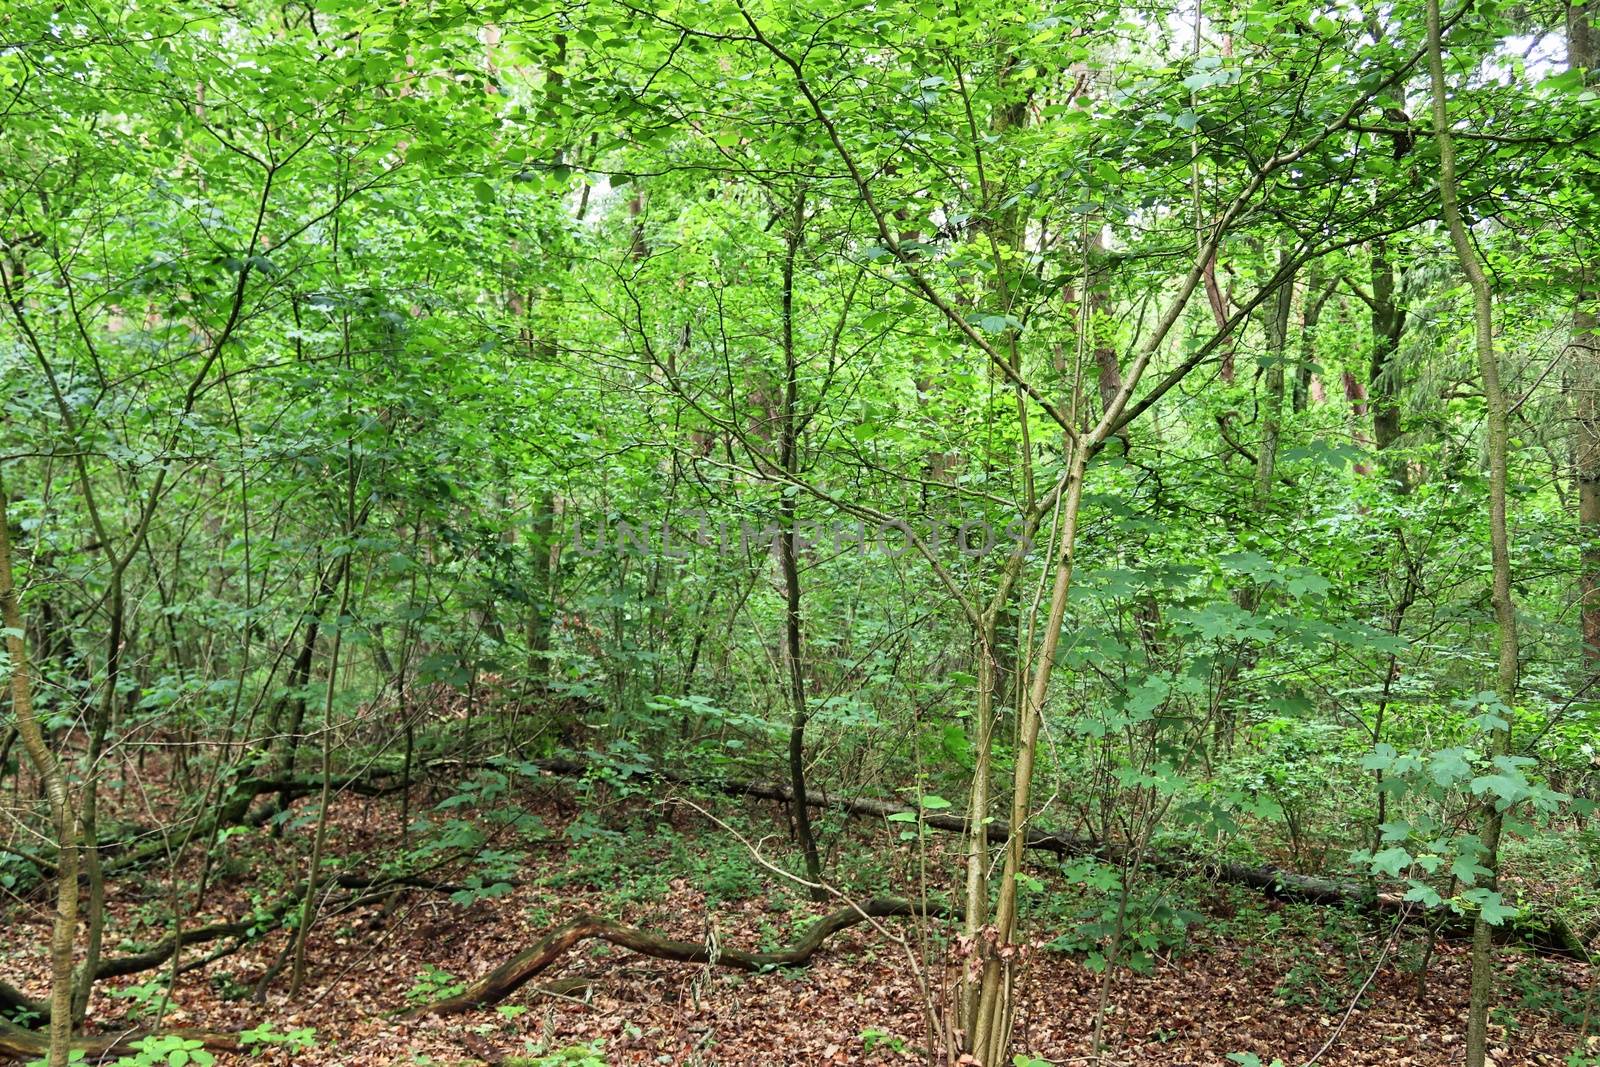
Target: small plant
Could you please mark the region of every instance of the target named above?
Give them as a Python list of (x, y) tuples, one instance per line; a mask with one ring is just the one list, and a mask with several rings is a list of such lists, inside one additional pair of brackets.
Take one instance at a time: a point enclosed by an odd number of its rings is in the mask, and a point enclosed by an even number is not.
[(136, 1021), (156, 1015), (167, 1001), (167, 989), (164, 983), (156, 980), (119, 989), (109, 990), (110, 997), (131, 1001), (126, 1014), (129, 1019)]
[(211, 1067), (215, 1062), (215, 1056), (205, 1049), (201, 1041), (176, 1035), (146, 1037), (134, 1045), (135, 1055), (131, 1057), (122, 1057), (115, 1061), (114, 1067), (186, 1067), (191, 1064), (201, 1067)]
[(557, 1051), (532, 1057), (514, 1057), (506, 1060), (507, 1067), (610, 1067), (603, 1052), (604, 1042), (602, 1038), (588, 1043), (566, 1047)]
[(258, 1053), (272, 1047), (280, 1047), (291, 1053), (297, 1053), (316, 1045), (316, 1029), (311, 1027), (299, 1028), (286, 1032), (277, 1032), (270, 1021), (255, 1028), (242, 1031), (240, 1035), (240, 1042), (244, 1047), (251, 1048)]
[(1565, 1067), (1600, 1067), (1600, 1038), (1590, 1037), (1585, 1040), (1568, 1055), (1565, 1060)]
[(905, 1053), (907, 1045), (904, 1039), (875, 1028), (868, 1028), (862, 1032), (861, 1036), (864, 1052), (871, 1052), (879, 1048), (887, 1048), (897, 1052)]
[(25, 1009), (19, 1008), (12, 1011), (9, 1017), (0, 1012), (0, 1020), (5, 1020), (25, 1028), (31, 1028), (41, 1017), (41, 1013)]
[(1541, 1014), (1559, 1021), (1562, 1025), (1575, 1028), (1584, 1027), (1591, 1013), (1590, 997), (1585, 991), (1573, 988), (1563, 982), (1559, 971), (1540, 960), (1527, 960), (1516, 968), (1509, 977), (1509, 989), (1517, 996), (1516, 1012)]
[(1122, 876), (1117, 868), (1092, 859), (1068, 865), (1062, 872), (1069, 884), (1086, 891), (1068, 893), (1050, 892), (1042, 881), (1032, 878), (1018, 880), (1029, 893), (1027, 906), (1064, 921), (1065, 930), (1048, 945), (1051, 950), (1085, 955), (1085, 966), (1097, 973), (1108, 967), (1110, 946), (1120, 938), (1120, 965), (1136, 973), (1148, 973), (1158, 956), (1184, 948), (1191, 927), (1205, 920), (1202, 914), (1174, 905), (1168, 890), (1158, 887), (1135, 889), (1124, 904), (1118, 899)]
[[(85, 1059), (86, 1053), (84, 1049), (76, 1049), (69, 1052), (68, 1060), (69, 1064), (81, 1063)], [(24, 1067), (48, 1067), (48, 1060), (45, 1058), (39, 1058), (28, 1062)]]
[(219, 973), (212, 976), (210, 981), (213, 989), (221, 1000), (230, 1001), (235, 1001), (243, 999), (250, 994), (251, 990), (250, 986), (239, 981), (233, 973)]
[(761, 882), (741, 855), (733, 855), (723, 850), (692, 857), (697, 880), (710, 901), (732, 901), (745, 900), (759, 895), (762, 889)]
[(430, 964), (417, 977), (413, 985), (406, 993), (406, 1000), (413, 1005), (423, 1005), (461, 993), (466, 988), (465, 983), (450, 973)]
[(567, 869), (547, 878), (544, 884), (553, 888), (575, 885), (588, 885), (604, 891), (607, 902), (614, 906), (661, 901), (668, 893), (669, 885), (659, 848), (664, 842), (676, 850), (682, 845), (670, 831), (651, 834), (651, 841), (635, 831), (625, 834), (609, 830), (580, 835), (576, 821), (567, 828), (567, 835), (578, 843), (571, 852)]

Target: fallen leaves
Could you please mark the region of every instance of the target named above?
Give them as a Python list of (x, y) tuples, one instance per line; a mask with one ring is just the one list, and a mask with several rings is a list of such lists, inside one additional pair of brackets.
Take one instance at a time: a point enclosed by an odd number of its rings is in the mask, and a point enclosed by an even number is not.
[[(463, 980), (483, 974), (568, 916), (587, 909), (684, 939), (701, 939), (709, 928), (725, 944), (753, 945), (784, 938), (805, 915), (765, 898), (714, 904), (692, 877), (662, 873), (660, 899), (621, 904), (601, 886), (549, 885), (578, 861), (563, 847), (529, 852), (512, 893), (461, 908), (424, 892), (406, 895), (379, 924), (354, 915), (327, 918), (311, 935), (310, 995), (291, 1005), (275, 987), (260, 1004), (239, 997), (283, 951), (284, 931), (180, 983), (169, 1020), (212, 1029), (252, 1027), (270, 1019), (280, 1030), (315, 1026), (319, 1044), (295, 1055), (273, 1049), (255, 1058), (218, 1057), (223, 1061), (322, 1067), (482, 1063), (599, 1040), (611, 1064), (816, 1065), (820, 1064), (907, 1065), (927, 1062), (918, 1049), (928, 1041), (921, 996), (904, 956), (866, 929), (837, 937), (807, 969), (745, 976), (614, 951), (576, 954), (565, 969), (589, 978), (588, 988), (568, 997), (523, 990), (503, 1007), (445, 1020), (396, 1020), (419, 973), (432, 965)], [(1115, 1064), (1226, 1067), (1233, 1051), (1300, 1064), (1325, 1042), (1348, 1005), (1291, 1005), (1283, 995), (1296, 959), (1315, 959), (1319, 982), (1338, 989), (1346, 967), (1287, 926), (1268, 943), (1231, 938), (1198, 926), (1187, 952), (1160, 962), (1149, 974), (1117, 976), (1106, 1030)], [(1437, 949), (1424, 998), (1417, 997), (1415, 976), (1389, 960), (1321, 1063), (1330, 1067), (1452, 1067), (1460, 1061), (1468, 966), (1462, 947), (1446, 944)], [(1027, 953), (1016, 1032), (1019, 1049), (1058, 1065), (1087, 1058), (1101, 977), (1069, 955), (1038, 949)], [(1516, 1029), (1497, 1032), (1492, 1056), (1498, 1067), (1559, 1067), (1581, 1036), (1548, 1014), (1516, 1010)], [(339, 817), (335, 839), (342, 855), (379, 854), (398, 829), (392, 810), (366, 806)], [(42, 992), (47, 915), (35, 909), (15, 925), (26, 948), (7, 959), (8, 969), (34, 993)], [(266, 868), (261, 865), (220, 886), (205, 902), (207, 916), (225, 917), (240, 910)], [(112, 908), (112, 937), (145, 936), (133, 893)], [(292, 870), (296, 842), (263, 840), (254, 861)], [(101, 988), (93, 1015), (111, 1027), (124, 1007)], [(984, 945), (952, 937), (951, 964), (978, 956)], [(1560, 979), (1580, 989), (1590, 980), (1587, 967), (1562, 963)], [(540, 813), (554, 830), (565, 821), (555, 805)], [(1508, 976), (1522, 964), (1509, 953), (1501, 961)], [(728, 847), (707, 828), (705, 849)]]

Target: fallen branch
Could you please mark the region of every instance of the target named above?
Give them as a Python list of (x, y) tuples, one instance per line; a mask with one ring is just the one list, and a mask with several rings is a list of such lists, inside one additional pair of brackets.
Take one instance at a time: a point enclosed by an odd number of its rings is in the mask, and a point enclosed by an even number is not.
[[(215, 923), (183, 930), (180, 935), (168, 935), (145, 951), (101, 960), (95, 971), (95, 981), (132, 975), (152, 970), (168, 962), (179, 948), (231, 939), (233, 943), (180, 967), (180, 973), (188, 973), (234, 953), (251, 941), (280, 928), (305, 892), (303, 881), (270, 909), (235, 921)], [(371, 876), (345, 874), (332, 877), (329, 882), (341, 888), (365, 890), (337, 900), (328, 907), (341, 911), (386, 898), (389, 891), (401, 888), (414, 888), (437, 892), (454, 892), (464, 887), (411, 875)], [(0, 1022), (26, 1017), (29, 1026), (45, 1026), (51, 1017), (48, 1001), (33, 999), (0, 978)]]
[[(134, 1052), (136, 1044), (145, 1038), (175, 1036), (200, 1042), (205, 1048), (216, 1051), (237, 1051), (240, 1047), (238, 1033), (195, 1030), (177, 1030), (155, 1033), (134, 1031), (113, 1035), (75, 1039), (70, 1046), (74, 1052), (83, 1051), (85, 1062), (96, 1062), (95, 1058)], [(49, 1034), (33, 1032), (0, 1019), (0, 1058), (32, 1059), (44, 1056), (49, 1048)]]
[(575, 945), (595, 938), (650, 957), (680, 962), (709, 964), (752, 972), (806, 965), (830, 935), (872, 919), (899, 916), (948, 915), (950, 910), (938, 905), (927, 905), (896, 898), (875, 898), (839, 909), (815, 921), (795, 944), (769, 952), (749, 951), (725, 945), (680, 941), (585, 913), (554, 928), (528, 948), (473, 983), (465, 991), (410, 1011), (408, 1016), (454, 1014), (497, 1003), (549, 968)]

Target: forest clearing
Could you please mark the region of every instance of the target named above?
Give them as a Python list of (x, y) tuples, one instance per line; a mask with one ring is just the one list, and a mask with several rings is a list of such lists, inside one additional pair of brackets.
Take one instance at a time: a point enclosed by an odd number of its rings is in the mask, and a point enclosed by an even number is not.
[(1592, 6), (1545, 0), (1228, 0), (1115, 5), (733, 0), (352, 0), (0, 3), (0, 1061), (39, 1066), (742, 1064), (1600, 1067), (1593, 956), (1600, 943), (1600, 313), (1600, 103)]

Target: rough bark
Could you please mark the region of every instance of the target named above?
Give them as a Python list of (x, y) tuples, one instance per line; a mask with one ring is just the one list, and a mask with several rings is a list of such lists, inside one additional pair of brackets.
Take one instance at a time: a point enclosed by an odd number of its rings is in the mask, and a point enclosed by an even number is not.
[[(1017, 879), (1022, 866), (1031, 801), (1032, 777), (1042, 723), (1073, 574), (1078, 520), (1087, 460), (1086, 448), (1081, 443), (1072, 452), (1065, 478), (1065, 496), (1060, 513), (1060, 527), (1047, 617), (1034, 661), (1035, 665), (1018, 727), (1012, 791), (1011, 816), (1003, 870), (995, 913), (995, 937), (984, 961), (977, 1013), (970, 1039), (970, 1046), (984, 1065), (999, 1064), (1010, 1045), (1015, 1003), (1012, 993), (1016, 952), (1011, 951), (1017, 925), (1018, 903)], [(1094, 438), (1103, 440), (1112, 420), (1109, 408)]]

